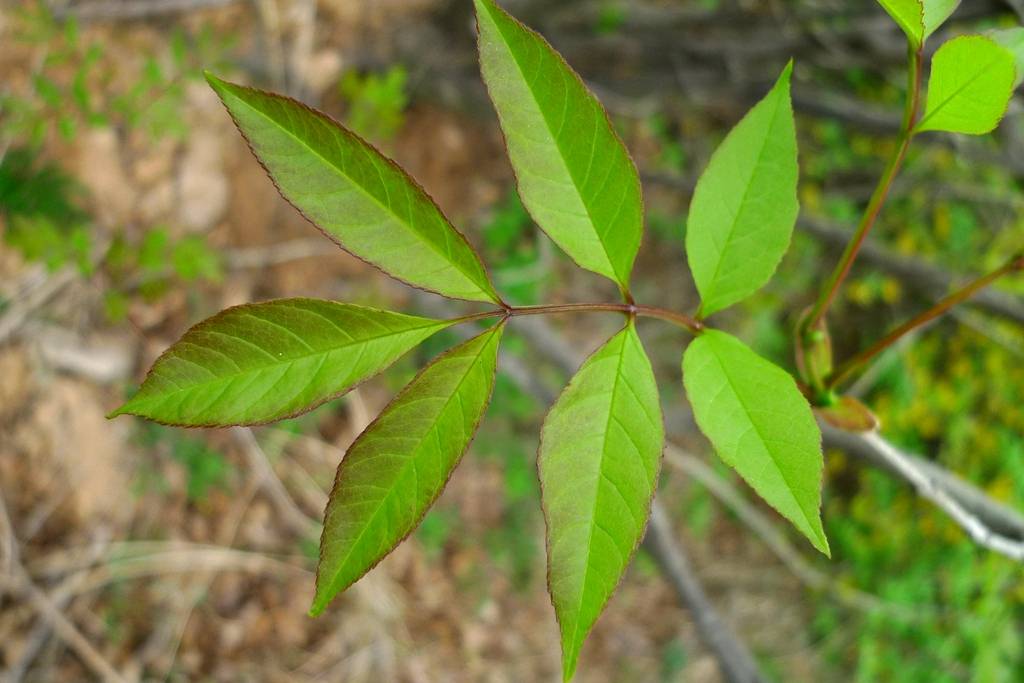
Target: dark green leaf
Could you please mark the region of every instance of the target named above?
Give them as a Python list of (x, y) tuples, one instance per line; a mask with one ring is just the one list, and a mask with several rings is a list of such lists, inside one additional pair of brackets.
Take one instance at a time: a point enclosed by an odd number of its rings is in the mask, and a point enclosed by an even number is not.
[(497, 354), (503, 323), (499, 325), (445, 353), (424, 369), (355, 441), (340, 464), (325, 515), (315, 599), (310, 614), (320, 614), (337, 594), (354, 584), (414, 530), (442, 490), (471, 441), (493, 391)]
[(332, 119), (289, 98), (229, 83), (207, 74), (208, 81), (221, 98), (236, 123), (286, 199), (345, 249), (409, 284), (455, 298), (501, 303), (476, 253), (420, 186), (393, 162)]
[(187, 426), (215, 426), (261, 423), (296, 415), (346, 391), (384, 369), (428, 337), (451, 324), (447, 321), (438, 321), (352, 305), (309, 299), (287, 299), (230, 308), (192, 328), (157, 360), (138, 393), (110, 416), (133, 414), (168, 424)]
[(618, 138), (602, 106), (557, 52), (542, 38), (499, 8), (492, 0), (475, 0), (479, 30), (480, 59), (482, 72), (502, 126), (523, 202), (540, 227), (579, 265), (614, 280), (624, 292), (628, 292), (631, 269), (642, 238), (643, 208), (638, 174), (622, 141)]
[(664, 433), (655, 377), (632, 321), (586, 361), (548, 414), (542, 430), (539, 466), (548, 536), (549, 588), (561, 631), (564, 680), (572, 678), (582, 644), (619, 582), (643, 534), (646, 525), (664, 443)]

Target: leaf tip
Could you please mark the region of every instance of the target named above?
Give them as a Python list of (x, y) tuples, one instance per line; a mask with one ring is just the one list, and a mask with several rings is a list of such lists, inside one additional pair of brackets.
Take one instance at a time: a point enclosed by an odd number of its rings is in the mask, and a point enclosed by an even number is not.
[(817, 538), (814, 539), (814, 547), (829, 559), (832, 559), (831, 550), (826, 536), (825, 535), (823, 530), (819, 529), (816, 534)]
[(225, 82), (212, 73), (209, 69), (204, 69), (202, 73), (208, 84), (215, 90), (219, 90), (224, 87)]
[(562, 677), (563, 683), (570, 683), (574, 678), (578, 664), (579, 650), (578, 646), (570, 646), (567, 643), (563, 653), (563, 666)]
[(105, 419), (112, 420), (122, 415), (130, 414), (128, 408), (129, 404), (127, 401), (126, 403), (115, 409), (109, 412), (105, 415)]

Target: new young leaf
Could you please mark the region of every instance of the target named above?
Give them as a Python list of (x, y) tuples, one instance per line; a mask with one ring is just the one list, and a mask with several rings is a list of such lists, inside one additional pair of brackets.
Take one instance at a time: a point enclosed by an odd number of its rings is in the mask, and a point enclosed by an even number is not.
[(791, 63), (786, 68), (773, 88), (728, 135), (713, 155), (696, 187), (690, 209), (686, 237), (687, 256), (701, 299), (701, 316), (707, 316), (740, 301), (756, 291), (770, 279), (788, 247), (799, 208), (797, 189), (799, 171), (794, 117), (790, 97)]
[(599, 102), (557, 52), (541, 36), (528, 29), (489, 0), (474, 0), (477, 12), (481, 69), (503, 129), (522, 200), (540, 227), (579, 265), (614, 280), (623, 292), (628, 292), (630, 274), (642, 237), (643, 210), (638, 172)]
[(356, 582), (413, 531), (442, 490), (472, 439), (493, 391), (498, 349), (503, 323), (441, 355), (427, 367), (386, 407), (379, 417), (355, 440), (340, 465), (325, 514), (312, 615), (318, 615), (338, 593)]
[(325, 115), (288, 98), (206, 76), (284, 197), (342, 247), (402, 281), (449, 297), (486, 302), (501, 303), (480, 260), (465, 238), (451, 225), (431, 198), (400, 168), (367, 143)]
[(924, 27), (924, 8), (921, 0), (879, 0), (879, 4), (886, 10), (907, 36), (911, 44), (915, 47), (920, 47), (923, 41)]
[(921, 0), (924, 7), (924, 32), (922, 38), (922, 43), (928, 39), (953, 13), (959, 5), (961, 0)]
[(879, 0), (880, 4), (893, 18), (906, 34), (911, 44), (915, 49), (920, 48), (923, 44), (949, 17), (959, 4), (960, 0)]
[(684, 384), (698, 425), (715, 447), (721, 458), (736, 470), (759, 495), (790, 521), (825, 555), (830, 553), (820, 518), (823, 461), (820, 432), (808, 403), (789, 374), (756, 354), (734, 337), (716, 330), (705, 330), (686, 350), (683, 361)]
[(311, 299), (289, 299), (232, 307), (195, 326), (159, 357), (137, 394), (111, 415), (131, 414), (178, 426), (218, 426), (261, 423), (296, 415), (342, 393), (379, 372), (431, 335), (452, 324), (448, 321), (439, 321), (357, 306)]
[(548, 538), (549, 588), (561, 631), (564, 680), (572, 678), (583, 642), (616, 587), (644, 532), (665, 439), (654, 374), (632, 321), (586, 361), (548, 414), (543, 425), (538, 461)]
[(925, 114), (915, 131), (943, 131), (979, 135), (992, 131), (1006, 113), (1017, 75), (1014, 54), (991, 38), (984, 36), (963, 36), (945, 43), (936, 53), (932, 61), (932, 69), (929, 81)]

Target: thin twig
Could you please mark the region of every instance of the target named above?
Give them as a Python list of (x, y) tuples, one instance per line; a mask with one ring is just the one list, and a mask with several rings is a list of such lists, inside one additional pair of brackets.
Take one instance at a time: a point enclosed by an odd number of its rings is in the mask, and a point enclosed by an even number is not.
[[(7, 561), (9, 569), (0, 575), (0, 588), (25, 597), (39, 615), (68, 646), (91, 672), (106, 683), (126, 683), (124, 679), (93, 645), (89, 642), (51, 599), (35, 585), (20, 562), (16, 544), (14, 550), (8, 549)], [(0, 515), (5, 527), (13, 538), (13, 525), (1, 490), (0, 492)]]
[[(862, 248), (859, 259), (883, 270), (898, 278), (912, 289), (930, 295), (945, 294), (957, 284), (957, 278), (944, 269), (924, 261), (895, 254), (876, 242), (868, 240)], [(997, 290), (989, 289), (978, 293), (968, 304), (973, 307), (1024, 325), (1024, 302), (1020, 297)], [(798, 225), (817, 240), (834, 247), (841, 247), (850, 239), (849, 231), (818, 217), (802, 216)]]
[(826, 386), (830, 388), (836, 388), (869, 361), (908, 334), (935, 320), (953, 308), (975, 296), (990, 285), (1006, 275), (1021, 271), (1024, 267), (1024, 257), (1017, 256), (1002, 267), (972, 282), (946, 297), (933, 306), (907, 321), (880, 339), (871, 346), (839, 365), (825, 380)]
[(814, 590), (826, 593), (840, 604), (863, 612), (879, 612), (908, 621), (919, 620), (923, 615), (920, 605), (899, 605), (887, 602), (872, 594), (837, 584), (831, 577), (808, 562), (774, 523), (747, 500), (739, 490), (700, 459), (684, 451), (673, 444), (667, 443), (665, 451), (665, 460), (667, 464), (679, 470), (702, 485), (706, 490), (734, 513), (739, 520), (803, 583)]
[(266, 455), (250, 428), (244, 427), (232, 428), (232, 433), (244, 452), (250, 465), (260, 478), (262, 485), (290, 528), (299, 535), (306, 536), (315, 531), (321, 523), (306, 515), (298, 506), (274, 471)]
[(57, 9), (54, 13), (57, 18), (73, 16), (82, 21), (98, 20), (120, 21), (141, 19), (153, 16), (191, 12), (197, 10), (224, 7), (235, 3), (240, 0), (96, 0), (98, 1), (80, 3)]
[[(37, 655), (52, 633), (52, 626), (50, 622), (44, 619), (40, 619), (29, 634), (17, 660), (7, 670), (4, 683), (19, 683), (24, 679)], [(75, 596), (82, 579), (83, 575), (75, 575), (62, 581), (49, 595), (55, 607), (63, 612)], [(81, 550), (79, 554), (88, 561), (95, 561), (102, 555), (107, 546), (107, 541), (103, 540)]]
[(30, 290), (24, 297), (13, 301), (0, 317), (0, 344), (4, 343), (17, 334), (33, 313), (43, 306), (79, 277), (78, 271), (71, 267), (66, 267), (48, 277), (41, 283)]

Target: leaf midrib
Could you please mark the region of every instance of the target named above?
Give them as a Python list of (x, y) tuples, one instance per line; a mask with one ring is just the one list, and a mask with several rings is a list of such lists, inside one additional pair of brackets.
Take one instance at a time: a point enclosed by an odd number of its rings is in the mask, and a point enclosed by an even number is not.
[[(335, 594), (342, 588), (335, 589), (335, 583), (345, 567), (355, 549), (361, 542), (368, 530), (384, 507), (384, 503), (395, 493), (395, 487), (391, 487), (380, 500), (354, 541), (349, 546), (349, 550), (338, 563), (338, 568), (331, 578), (329, 591)], [(493, 335), (500, 328), (500, 324), (488, 332), (489, 338), (485, 340), (477, 352), (471, 359), (465, 372), (452, 392), (446, 399), (438, 415), (444, 414), (455, 398), (460, 397), (460, 392), (467, 379), (472, 373), (481, 356), (493, 341)], [(417, 453), (430, 434), (436, 433), (436, 420), (422, 437), (418, 439), (413, 452)], [(415, 459), (415, 455), (406, 458), (395, 478), (396, 480), (404, 476), (410, 465)]]
[[(201, 390), (225, 382), (230, 382), (247, 375), (262, 373), (281, 366), (292, 364), (329, 354), (362, 344), (367, 344), (397, 336), (426, 329), (435, 326), (442, 328), (448, 325), (442, 321), (430, 324), (426, 324), (398, 331), (392, 331), (382, 335), (366, 339), (356, 340), (312, 352), (286, 358), (277, 361), (227, 374), (216, 376), (207, 381), (191, 384), (183, 388), (166, 391), (150, 396), (140, 398), (139, 404), (145, 404), (165, 400), (171, 396)], [(200, 367), (209, 372), (208, 368), (181, 356), (172, 356), (166, 360), (181, 360)], [(203, 349), (208, 348), (189, 342)]]
[[(406, 221), (388, 205), (356, 181), (340, 167), (322, 154), (297, 134), (277, 120), (228, 89), (234, 99), (246, 105), (251, 111), (255, 112), (280, 129), (345, 179), (386, 213), (394, 218), (397, 223), (404, 227), (457, 272), (472, 286), (493, 300), (494, 294), (489, 287), (482, 287), (461, 264), (451, 259), (451, 254), (443, 253), (438, 245), (427, 239), (414, 223)], [(390, 191), (381, 171), (374, 159), (372, 149), (366, 149), (371, 164), (381, 180), (383, 188), (390, 199)], [(442, 222), (447, 228), (456, 229), (441, 215)], [(312, 113), (319, 119), (323, 116), (317, 112)], [(408, 178), (404, 178), (406, 186), (411, 182)], [(440, 212), (435, 205), (435, 211)]]
[[(774, 108), (771, 114), (768, 128), (769, 134), (765, 135), (753, 166), (753, 170), (749, 176), (745, 185), (743, 194), (739, 203), (739, 208), (736, 212), (729, 228), (723, 248), (719, 250), (714, 273), (711, 279), (711, 287), (716, 287), (723, 262), (735, 235), (740, 218), (749, 195), (753, 179), (763, 159), (771, 138), (771, 133), (775, 128), (777, 115), (782, 99), (777, 97)], [(721, 292), (715, 292), (715, 298), (721, 298)]]
[(959, 87), (926, 115), (924, 119), (918, 124), (917, 128), (921, 129), (963, 92), (976, 82), (982, 76), (995, 64), (1000, 60), (993, 59), (974, 73), (971, 79)]
[[(623, 276), (616, 265), (612, 261), (608, 246), (597, 228), (597, 224), (590, 205), (584, 200), (578, 180), (566, 161), (565, 152), (554, 131), (552, 125), (541, 106), (533, 87), (515, 53), (509, 46), (509, 37), (495, 19), (493, 12), (488, 3), (484, 3), (492, 24), (504, 40), (503, 45), (510, 56), (531, 95), (535, 105), (556, 148), (559, 152), (558, 158), (561, 165), (573, 182), (573, 187), (586, 213), (588, 221), (598, 242), (601, 246), (607, 265), (619, 280), (623, 280)], [(599, 129), (595, 129), (593, 137), (595, 144)], [(544, 45), (541, 45), (542, 55), (551, 56), (543, 51)], [(517, 23), (516, 19), (509, 17), (513, 24)], [(568, 93), (565, 99), (568, 108)], [(530, 31), (524, 25), (523, 30)]]
[[(772, 463), (784, 481), (792, 499), (807, 524), (810, 531), (817, 537), (816, 526), (808, 516), (803, 506), (793, 493), (795, 489), (787, 474), (785, 468), (781, 467), (772, 449), (767, 446), (769, 442), (764, 436), (758, 423), (752, 418), (750, 409), (733, 380), (726, 365), (716, 349), (712, 345), (713, 355), (723, 374), (729, 387), (746, 414), (751, 425), (761, 441), (765, 446)], [(820, 537), (817, 541), (821, 542)]]
[(587, 561), (585, 565), (581, 587), (579, 604), (577, 610), (571, 642), (573, 642), (578, 653), (579, 647), (577, 643), (582, 613), (586, 594), (593, 550), (593, 540), (597, 526), (596, 524), (598, 503), (600, 495), (602, 476), (608, 477), (604, 472), (603, 465), (606, 457), (610, 430), (612, 422), (616, 396), (622, 376), (621, 372), (625, 355), (626, 332), (624, 329), (618, 355), (615, 376), (608, 405), (608, 415), (606, 422), (600, 460), (595, 485), (594, 503), (591, 511), (589, 536), (587, 544)]

